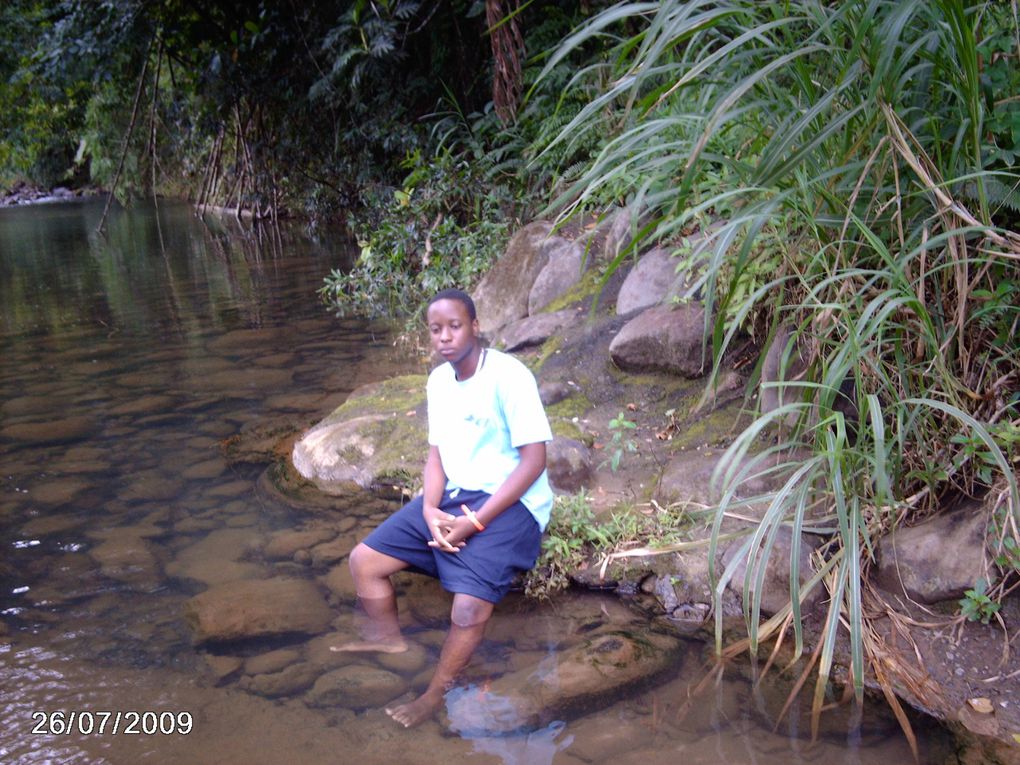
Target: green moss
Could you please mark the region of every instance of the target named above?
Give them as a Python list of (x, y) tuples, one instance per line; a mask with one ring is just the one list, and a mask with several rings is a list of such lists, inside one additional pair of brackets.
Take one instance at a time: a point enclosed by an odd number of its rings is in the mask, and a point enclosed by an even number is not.
[(554, 436), (572, 439), (583, 443), (590, 448), (594, 442), (593, 436), (589, 433), (583, 430), (575, 423), (568, 419), (556, 418), (550, 418), (550, 426)]
[(360, 389), (332, 413), (331, 418), (348, 419), (368, 414), (396, 414), (403, 415), (408, 411), (425, 405), (425, 385), (428, 377), (424, 375), (404, 375), (385, 380)]
[(670, 446), (673, 451), (692, 448), (702, 445), (721, 445), (729, 442), (740, 429), (738, 422), (740, 410), (740, 402), (736, 402), (711, 412), (684, 417), (678, 430), (674, 433)]
[(574, 417), (579, 417), (588, 412), (593, 408), (593, 404), (583, 393), (576, 393), (553, 405), (546, 407), (546, 413), (551, 418), (555, 417), (560, 418), (570, 419)]
[(526, 359), (525, 362), (532, 372), (537, 375), (549, 358), (562, 347), (564, 340), (562, 335), (557, 334), (552, 336), (546, 340), (540, 348), (537, 354)]
[(583, 274), (581, 279), (566, 292), (552, 301), (542, 309), (541, 313), (552, 313), (571, 306), (580, 301), (597, 294), (601, 288), (601, 281), (602, 275), (597, 268), (590, 268)]

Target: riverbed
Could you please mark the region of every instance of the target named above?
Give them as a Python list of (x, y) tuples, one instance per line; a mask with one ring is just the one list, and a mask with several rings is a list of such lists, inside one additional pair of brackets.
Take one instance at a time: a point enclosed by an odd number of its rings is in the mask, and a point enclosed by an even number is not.
[[(331, 268), (349, 266), (357, 249), (339, 230), (241, 228), (232, 220), (199, 220), (186, 205), (163, 202), (113, 211), (105, 235), (96, 233), (102, 200), (0, 210), (0, 665), (0, 762), (163, 763), (437, 763), (465, 757), (480, 763), (812, 763), (864, 765), (910, 761), (910, 751), (891, 714), (872, 701), (861, 714), (848, 704), (826, 715), (818, 741), (810, 741), (806, 699), (779, 720), (789, 680), (752, 686), (737, 667), (706, 683), (707, 649), (692, 641), (663, 682), (506, 737), (458, 728), (453, 701), (511, 671), (555, 672), (556, 657), (596, 629), (646, 630), (648, 616), (612, 594), (568, 593), (544, 604), (513, 595), (498, 608), (484, 642), (443, 719), (406, 732), (378, 709), (314, 708), (300, 692), (267, 697), (223, 670), (223, 659), (248, 662), (281, 650), (309, 656), (308, 642), (246, 644), (229, 657), (196, 645), (182, 612), (187, 599), (218, 583), (268, 576), (276, 570), (259, 553), (274, 534), (305, 524), (308, 514), (258, 490), (264, 465), (227, 461), (223, 444), (257, 428), (300, 429), (317, 421), (362, 384), (425, 368), (428, 361), (398, 342), (389, 323), (331, 316), (314, 294)], [(427, 665), (400, 669), (413, 689), (441, 643), (444, 596), (436, 587), (416, 586), (403, 623)], [(361, 536), (397, 503), (366, 495), (349, 535)], [(949, 744), (940, 729), (921, 727), (922, 762), (944, 763)], [(315, 583), (343, 559), (286, 569)], [(339, 624), (349, 617), (343, 604), (331, 600)]]

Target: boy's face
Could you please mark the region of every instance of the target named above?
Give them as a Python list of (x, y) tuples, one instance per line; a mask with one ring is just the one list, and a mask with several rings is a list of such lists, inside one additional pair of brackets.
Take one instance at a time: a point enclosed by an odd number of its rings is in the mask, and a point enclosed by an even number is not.
[(427, 321), (433, 350), (445, 360), (457, 365), (469, 356), (476, 347), (479, 328), (478, 321), (469, 319), (467, 307), (459, 300), (449, 299), (441, 299), (429, 306), (427, 313)]

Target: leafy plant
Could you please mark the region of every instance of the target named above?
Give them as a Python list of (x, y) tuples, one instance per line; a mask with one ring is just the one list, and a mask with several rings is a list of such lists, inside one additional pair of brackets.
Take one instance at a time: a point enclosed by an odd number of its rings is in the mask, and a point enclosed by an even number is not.
[(606, 447), (607, 459), (603, 461), (602, 466), (609, 465), (612, 471), (617, 472), (624, 453), (634, 453), (638, 450), (636, 443), (630, 436), (630, 432), (636, 429), (636, 423), (627, 419), (625, 413), (622, 411), (608, 422), (608, 427), (612, 434), (611, 440)]
[(962, 615), (969, 621), (979, 621), (983, 624), (988, 624), (990, 620), (999, 610), (1000, 604), (992, 600), (987, 593), (988, 582), (983, 578), (979, 578), (973, 588), (965, 591), (965, 596), (959, 600)]

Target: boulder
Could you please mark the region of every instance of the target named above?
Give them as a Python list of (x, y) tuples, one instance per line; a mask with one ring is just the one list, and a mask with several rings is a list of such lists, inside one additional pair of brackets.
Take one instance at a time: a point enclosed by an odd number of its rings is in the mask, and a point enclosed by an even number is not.
[(529, 296), (536, 279), (548, 261), (549, 253), (546, 245), (553, 225), (543, 221), (536, 221), (525, 226), (512, 237), (504, 254), (484, 276), (472, 296), (476, 306), (482, 332), (489, 335), (510, 322), (527, 316)]
[(316, 635), (325, 631), (334, 615), (316, 586), (305, 580), (275, 578), (266, 580), (243, 580), (217, 585), (189, 599), (184, 605), (184, 617), (194, 631), (194, 643), (222, 642), (296, 634)]
[(600, 256), (607, 261), (611, 261), (615, 259), (628, 247), (633, 243), (634, 233), (645, 224), (646, 220), (641, 213), (640, 208), (631, 205), (620, 210), (607, 219), (602, 225), (606, 228), (605, 239)]
[(671, 249), (657, 247), (644, 254), (629, 272), (620, 289), (616, 303), (616, 312), (621, 315), (628, 314), (667, 302), (670, 298), (681, 295), (685, 276), (676, 272), (678, 261)]
[(618, 367), (626, 371), (659, 371), (691, 378), (699, 377), (703, 371), (704, 310), (700, 304), (692, 303), (674, 308), (663, 306), (648, 309), (626, 323), (613, 339), (609, 349), (611, 357)]
[(408, 690), (406, 681), (394, 673), (376, 667), (357, 664), (352, 664), (332, 671), (318, 678), (307, 695), (307, 703), (314, 707), (330, 707), (337, 706), (353, 709), (380, 707)]
[(593, 473), (592, 452), (586, 445), (573, 439), (557, 436), (547, 447), (547, 467), (550, 482), (553, 488), (561, 492), (572, 493), (590, 485)]
[(320, 669), (312, 663), (306, 662), (299, 662), (290, 665), (278, 672), (243, 677), (238, 684), (244, 690), (269, 698), (276, 698), (293, 695), (301, 692), (310, 687), (319, 676)]
[(566, 293), (579, 282), (585, 271), (591, 264), (592, 259), (586, 256), (580, 244), (559, 237), (553, 237), (546, 241), (546, 250), (548, 254), (548, 261), (536, 277), (528, 297), (528, 315), (535, 315), (557, 298)]
[(328, 574), (318, 579), (332, 594), (342, 601), (351, 602), (355, 600), (357, 596), (356, 586), (348, 564), (344, 562), (331, 568)]
[(425, 410), (425, 376), (398, 377), (357, 389), (345, 403), (303, 435), (295, 444), (291, 455), (293, 464), (298, 473), (324, 493), (336, 496), (349, 494), (352, 487), (369, 488), (394, 485), (411, 488), (417, 485), (427, 450), (427, 424)]
[(639, 635), (623, 631), (598, 633), (571, 649), (549, 656), (547, 662), (502, 676), (490, 682), (484, 691), (474, 687), (452, 691), (447, 696), (448, 727), (464, 734), (496, 734), (538, 728), (553, 720), (561, 720), (600, 708), (628, 693), (668, 679), (668, 670), (678, 665), (682, 644), (678, 637), (647, 632)]
[(937, 515), (917, 526), (897, 528), (880, 540), (878, 547), (878, 563), (877, 580), (880, 586), (891, 592), (902, 593), (919, 602), (929, 604), (961, 598), (985, 573), (985, 545), (988, 516), (977, 502), (968, 502), (953, 512)]
[(583, 318), (577, 311), (569, 309), (549, 313), (542, 313), (512, 322), (503, 327), (494, 337), (495, 343), (509, 352), (540, 345), (560, 331)]

